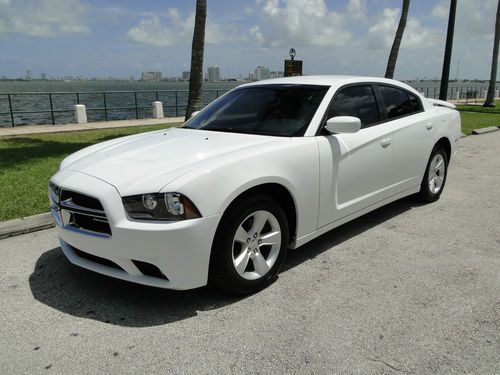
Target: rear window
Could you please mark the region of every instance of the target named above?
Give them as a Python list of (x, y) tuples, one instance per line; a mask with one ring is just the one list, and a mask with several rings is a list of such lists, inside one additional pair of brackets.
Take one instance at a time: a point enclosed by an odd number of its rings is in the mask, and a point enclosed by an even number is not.
[(415, 96), (403, 90), (394, 87), (379, 85), (379, 91), (382, 97), (385, 107), (388, 119), (396, 118), (408, 115), (422, 110), (420, 100)]

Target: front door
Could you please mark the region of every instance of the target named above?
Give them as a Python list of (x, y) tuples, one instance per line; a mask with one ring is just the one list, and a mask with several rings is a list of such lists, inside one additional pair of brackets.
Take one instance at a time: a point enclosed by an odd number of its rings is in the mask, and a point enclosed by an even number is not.
[(339, 116), (354, 116), (360, 118), (362, 126), (359, 132), (352, 134), (338, 134), (319, 136), (318, 141), (320, 152), (321, 178), (321, 200), (318, 221), (318, 227), (324, 226), (380, 201), (390, 196), (391, 169), (393, 164), (393, 129), (390, 122), (381, 122), (378, 104), (372, 86), (368, 84), (348, 86), (340, 89), (335, 96), (328, 113), (328, 118)]

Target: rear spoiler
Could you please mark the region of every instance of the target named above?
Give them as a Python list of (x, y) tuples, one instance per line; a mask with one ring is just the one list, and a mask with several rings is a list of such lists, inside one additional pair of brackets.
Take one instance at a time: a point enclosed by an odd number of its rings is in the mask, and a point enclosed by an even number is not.
[(425, 98), (435, 106), (445, 107), (448, 108), (454, 109), (457, 107), (453, 104), (445, 101), (435, 99)]

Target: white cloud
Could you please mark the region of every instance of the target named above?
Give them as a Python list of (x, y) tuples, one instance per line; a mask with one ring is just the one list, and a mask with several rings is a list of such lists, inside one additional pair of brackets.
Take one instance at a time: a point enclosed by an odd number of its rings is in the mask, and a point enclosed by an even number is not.
[(361, 19), (366, 17), (366, 5), (364, 0), (349, 0), (346, 8), (349, 15), (354, 19)]
[(431, 16), (437, 18), (441, 18), (445, 19), (448, 17), (449, 13), (449, 4), (442, 2), (434, 6), (431, 12)]
[[(165, 22), (158, 16), (154, 15), (141, 19), (139, 25), (130, 29), (127, 34), (129, 39), (137, 43), (146, 44), (157, 46), (172, 46), (181, 43), (187, 43), (191, 42), (194, 27), (195, 15), (194, 11), (184, 18), (177, 8), (171, 8), (166, 11)], [(213, 23), (207, 15), (205, 30), (205, 42), (209, 44), (218, 44), (243, 40), (244, 37), (237, 27), (229, 24), (221, 25)]]
[(132, 40), (138, 43), (148, 44), (161, 47), (174, 45), (177, 39), (173, 30), (165, 27), (157, 16), (153, 16), (150, 18), (141, 20), (139, 25), (133, 28), (128, 31), (128, 37)]
[[(391, 47), (394, 39), (400, 16), (400, 8), (385, 8), (375, 24), (370, 27), (368, 31), (367, 43), (367, 47), (374, 50), (387, 49)], [(428, 48), (436, 44), (438, 38), (438, 34), (437, 30), (423, 26), (417, 18), (413, 17), (408, 17), (402, 40), (401, 47), (415, 49)]]
[(344, 45), (351, 40), (351, 35), (346, 26), (349, 19), (358, 18), (364, 14), (364, 2), (359, 0), (350, 0), (344, 10), (340, 12), (330, 11), (323, 0), (256, 0), (257, 5), (260, 9), (260, 15), (259, 24), (252, 27), (249, 32), (257, 43), (265, 47), (292, 46), (327, 46), (331, 47)]
[(21, 34), (33, 37), (50, 38), (70, 34), (85, 34), (91, 32), (86, 22), (87, 7), (78, 0), (16, 0), (18, 1), (0, 0), (0, 35), (5, 34)]

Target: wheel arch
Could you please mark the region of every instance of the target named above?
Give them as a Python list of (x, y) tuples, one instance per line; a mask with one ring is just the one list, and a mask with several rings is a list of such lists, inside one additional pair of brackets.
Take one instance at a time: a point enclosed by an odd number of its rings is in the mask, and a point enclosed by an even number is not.
[(437, 146), (438, 145), (442, 147), (445, 151), (447, 156), (447, 161), (449, 165), (449, 163), (452, 155), (452, 148), (450, 140), (446, 137), (441, 137), (436, 143), (435, 145)]
[(294, 196), (290, 190), (281, 183), (273, 182), (265, 182), (251, 187), (247, 187), (245, 190), (240, 192), (228, 202), (227, 202), (217, 229), (218, 230), (225, 217), (231, 210), (234, 207), (240, 202), (251, 196), (261, 195), (268, 196), (281, 206), (287, 218), (290, 236), (289, 241), (291, 243), (295, 240), (296, 236), (298, 219), (297, 212), (297, 205)]

